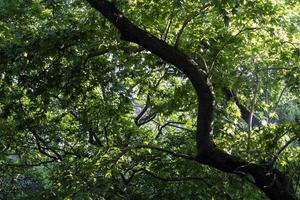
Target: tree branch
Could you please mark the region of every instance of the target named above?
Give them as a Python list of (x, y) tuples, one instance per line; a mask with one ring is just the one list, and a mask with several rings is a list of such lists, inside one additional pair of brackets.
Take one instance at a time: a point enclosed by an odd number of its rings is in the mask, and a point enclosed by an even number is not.
[[(212, 85), (205, 71), (205, 67), (204, 63), (197, 63), (176, 48), (159, 39), (131, 23), (114, 5), (106, 0), (87, 0), (91, 6), (95, 8), (117, 28), (121, 34), (121, 39), (138, 44), (167, 62), (173, 65), (183, 72), (188, 77), (195, 89), (198, 99), (198, 105), (197, 128), (196, 139), (198, 154), (196, 158), (191, 156), (174, 152), (164, 149), (147, 145), (139, 145), (134, 148), (149, 148), (164, 152), (172, 155), (205, 164), (225, 172), (233, 173), (241, 175), (248, 174), (252, 175), (255, 181), (255, 185), (263, 191), (270, 199), (282, 200), (297, 199), (294, 195), (293, 189), (288, 178), (283, 174), (275, 169), (271, 169), (258, 165), (249, 163), (216, 148), (211, 137), (213, 130), (213, 117), (214, 101), (212, 93)], [(217, 53), (215, 60), (219, 54)], [(123, 155), (127, 152), (125, 151)]]
[(212, 61), (212, 63), (209, 70), (210, 72), (212, 71), (217, 60), (221, 53), (225, 48), (228, 44), (229, 44), (242, 33), (245, 31), (254, 30), (258, 29), (260, 28), (256, 28), (248, 27), (249, 28), (244, 28), (242, 29), (236, 34), (232, 36), (226, 41), (225, 41), (221, 47), (217, 52), (215, 55), (215, 56)]
[(169, 121), (167, 122), (161, 126), (160, 126), (159, 122), (158, 125), (159, 127), (158, 132), (155, 138), (156, 139), (158, 139), (162, 133), (163, 129), (168, 126), (169, 126), (180, 129), (185, 130), (190, 132), (194, 132), (192, 130), (187, 128), (176, 125), (177, 124), (185, 124), (183, 123), (171, 121)]
[(146, 169), (142, 168), (134, 171), (135, 173), (139, 172), (143, 172), (148, 175), (152, 176), (152, 177), (161, 181), (172, 182), (190, 181), (198, 181), (202, 182), (209, 187), (215, 187), (227, 200), (231, 200), (233, 199), (230, 194), (220, 189), (213, 184), (207, 182), (204, 178), (200, 177), (163, 177), (159, 176), (156, 174)]
[(279, 150), (274, 157), (271, 163), (272, 163), (271, 165), (273, 166), (281, 153), (292, 143), (298, 139), (298, 138), (299, 137), (295, 136), (292, 138), (288, 141), (287, 141), (285, 145), (280, 149)]
[(247, 152), (249, 152), (251, 143), (251, 136), (253, 125), (254, 110), (255, 108), (256, 103), (259, 90), (260, 84), (260, 82), (257, 70), (257, 66), (255, 66), (255, 76), (256, 84), (253, 92), (254, 92), (253, 98), (251, 104), (250, 116), (248, 124), (248, 129), (247, 146)]
[(158, 56), (167, 62), (172, 64), (180, 70), (189, 78), (193, 85), (198, 96), (199, 106), (198, 111), (197, 134), (197, 145), (199, 153), (207, 148), (211, 148), (213, 144), (211, 137), (212, 133), (213, 111), (213, 106), (214, 102), (212, 92), (212, 86), (204, 70), (205, 68), (203, 63), (199, 64), (178, 50), (178, 49), (155, 37), (149, 33), (139, 28), (133, 24), (111, 3), (105, 0), (86, 0), (114, 25), (121, 33), (121, 39), (136, 43)]
[(194, 180), (203, 182), (208, 186), (213, 187), (213, 185), (208, 183), (204, 178), (198, 177), (169, 177), (171, 178), (167, 177), (161, 177), (150, 171), (146, 169), (142, 168), (138, 170), (135, 171), (141, 171), (153, 177), (162, 181), (174, 182), (183, 181), (196, 181)]
[(143, 144), (138, 145), (129, 147), (126, 147), (120, 150), (122, 151), (113, 159), (108, 162), (116, 163), (118, 162), (120, 158), (130, 151), (134, 150), (135, 149), (143, 149), (143, 148), (147, 149), (151, 149), (162, 152), (166, 153), (175, 157), (181, 158), (193, 161), (196, 161), (196, 157), (185, 154), (180, 153), (176, 152), (170, 150), (155, 146)]
[[(238, 107), (241, 113), (241, 116), (244, 121), (248, 124), (249, 124), (251, 116), (251, 111), (241, 103), (240, 102), (236, 94), (231, 90), (227, 88), (224, 88), (225, 98), (226, 96), (227, 101), (231, 99), (233, 100)], [(254, 114), (253, 113), (252, 120), (252, 126), (261, 126), (261, 122), (259, 118)]]
[(141, 148), (145, 148), (152, 149), (166, 153), (171, 155), (175, 157), (183, 158), (189, 160), (195, 161), (197, 159), (193, 156), (192, 156), (185, 154), (179, 153), (166, 149), (159, 147), (149, 145), (145, 145), (141, 144), (142, 145), (137, 145), (134, 147), (133, 148), (137, 149)]
[(185, 29), (191, 21), (195, 18), (202, 12), (212, 4), (207, 3), (209, 4), (202, 5), (204, 6), (200, 9), (201, 10), (194, 13), (189, 17), (185, 20), (180, 29), (177, 33), (174, 45), (177, 49), (178, 48), (180, 40), (180, 38), (183, 33)]

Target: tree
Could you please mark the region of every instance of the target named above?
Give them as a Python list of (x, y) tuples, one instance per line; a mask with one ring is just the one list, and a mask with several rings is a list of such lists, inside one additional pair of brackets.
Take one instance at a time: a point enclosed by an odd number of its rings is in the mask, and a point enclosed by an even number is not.
[[(101, 17), (85, 3), (80, 1), (4, 1), (0, 8), (7, 11), (3, 15), (0, 52), (2, 73), (1, 82), (1, 154), (2, 172), (5, 184), (3, 197), (22, 198), (34, 194), (44, 198), (113, 199), (145, 199), (164, 198), (168, 199), (215, 198), (240, 199), (261, 199), (262, 192), (271, 199), (297, 199), (299, 180), (299, 98), (299, 22), (299, 2), (271, 1), (256, 2), (232, 1), (162, 1), (158, 3), (151, 1), (125, 1), (87, 0), (89, 4), (101, 13)], [(25, 180), (29, 180), (31, 187), (38, 182), (43, 186), (28, 193), (28, 187), (19, 187)], [(15, 191), (23, 191), (20, 196), (15, 196)], [(16, 179), (19, 174), (26, 178)]]

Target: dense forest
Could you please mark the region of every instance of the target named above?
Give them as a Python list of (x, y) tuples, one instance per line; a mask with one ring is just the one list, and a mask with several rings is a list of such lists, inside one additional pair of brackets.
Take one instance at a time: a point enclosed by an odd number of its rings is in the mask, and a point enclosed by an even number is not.
[(0, 199), (25, 199), (92, 200), (143, 199), (256, 200), (266, 199), (279, 200), (297, 200), (300, 195), (300, 2), (295, 0), (88, 0), (0, 0)]

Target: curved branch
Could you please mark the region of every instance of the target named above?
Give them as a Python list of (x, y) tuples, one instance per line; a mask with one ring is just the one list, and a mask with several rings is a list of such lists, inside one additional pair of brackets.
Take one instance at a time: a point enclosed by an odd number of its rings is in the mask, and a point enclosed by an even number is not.
[(273, 169), (268, 166), (261, 165), (247, 162), (235, 156), (229, 154), (219, 149), (215, 148), (198, 157), (198, 162), (215, 168), (225, 172), (236, 174), (240, 176), (245, 176), (248, 174), (252, 176), (254, 180), (254, 185), (262, 190), (270, 199), (275, 200), (283, 200), (281, 199), (295, 200), (297, 199), (294, 192), (291, 181), (289, 179), (285, 174), (281, 172), (276, 169)]
[(169, 121), (167, 122), (161, 126), (160, 125), (161, 124), (158, 124), (159, 126), (157, 135), (156, 135), (155, 139), (158, 139), (162, 133), (163, 129), (167, 127), (168, 126), (169, 126), (180, 129), (191, 132), (193, 132), (192, 130), (178, 125), (178, 124), (182, 124), (181, 125), (185, 123), (182, 123), (173, 121)]
[[(211, 137), (212, 134), (214, 101), (212, 93), (212, 85), (205, 71), (205, 66), (203, 62), (198, 64), (176, 48), (157, 38), (133, 24), (111, 3), (106, 0), (87, 0), (91, 6), (95, 8), (117, 28), (121, 34), (121, 39), (138, 44), (167, 62), (173, 65), (183, 72), (188, 77), (196, 91), (198, 99), (198, 105), (197, 128), (196, 139), (198, 154), (196, 158), (183, 154), (173, 152), (169, 150), (147, 145), (139, 145), (134, 148), (150, 148), (170, 154), (174, 156), (196, 161), (200, 163), (205, 164), (225, 172), (233, 173), (241, 175), (248, 174), (252, 175), (255, 181), (255, 185), (263, 191), (270, 199), (283, 200), (296, 199), (293, 189), (289, 180), (284, 174), (274, 169), (270, 169), (266, 167), (249, 163), (216, 148)], [(128, 151), (124, 151), (123, 155)]]
[[(37, 132), (34, 128), (30, 128), (29, 126), (29, 130), (33, 135), (34, 137), (36, 142), (37, 148), (39, 151), (41, 153), (47, 156), (48, 157), (58, 161), (63, 161), (63, 156), (58, 153), (55, 149), (50, 146), (49, 145)], [(54, 154), (55, 156), (52, 155), (47, 152), (47, 150), (48, 150)], [(44, 145), (43, 147), (41, 144), (41, 142)]]
[(213, 106), (214, 102), (212, 92), (212, 86), (208, 77), (204, 71), (205, 67), (203, 63), (198, 64), (192, 59), (191, 59), (176, 48), (159, 39), (131, 23), (113, 4), (105, 0), (87, 0), (90, 4), (90, 5), (96, 9), (114, 25), (121, 33), (121, 39), (138, 44), (169, 63), (173, 64), (187, 76), (195, 88), (198, 98), (199, 103), (197, 127), (197, 139), (196, 137), (198, 151), (201, 152), (212, 147), (213, 143), (211, 137), (212, 133), (213, 111)]

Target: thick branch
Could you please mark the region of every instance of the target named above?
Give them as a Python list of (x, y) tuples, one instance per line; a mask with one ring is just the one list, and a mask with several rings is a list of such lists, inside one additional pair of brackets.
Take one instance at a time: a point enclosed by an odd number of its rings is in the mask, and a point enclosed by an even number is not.
[[(185, 55), (176, 48), (171, 46), (165, 42), (155, 37), (149, 33), (139, 28), (133, 24), (111, 3), (106, 0), (86, 0), (115, 26), (121, 32), (121, 39), (138, 44), (161, 58), (167, 62), (172, 64), (184, 73), (189, 79), (195, 88), (198, 98), (199, 107), (198, 107), (197, 130), (196, 139), (198, 151), (198, 155), (196, 160), (200, 163), (205, 164), (225, 172), (233, 173), (241, 175), (249, 174), (252, 175), (255, 181), (255, 185), (258, 187), (269, 197), (276, 200), (283, 199), (297, 199), (292, 195), (293, 191), (289, 181), (286, 176), (276, 170), (267, 168), (263, 166), (248, 163), (239, 159), (216, 148), (211, 140), (213, 117), (213, 109), (214, 105), (211, 84), (206, 73), (204, 71), (205, 67), (204, 63), (197, 64), (196, 62)], [(164, 149), (147, 145), (139, 145), (134, 148), (149, 148), (164, 152), (172, 155), (190, 160), (195, 160), (195, 158), (190, 156), (173, 152), (167, 149)], [(120, 157), (133, 148), (127, 148), (120, 153)]]
[(275, 200), (283, 200), (281, 199), (295, 200), (297, 199), (294, 192), (291, 182), (287, 176), (279, 171), (268, 166), (260, 165), (246, 162), (234, 156), (215, 148), (199, 156), (197, 161), (203, 164), (213, 167), (222, 171), (239, 175), (244, 176), (249, 174), (253, 177), (254, 181), (254, 185), (262, 190), (270, 199)]
[(114, 25), (121, 33), (121, 39), (138, 44), (169, 63), (173, 64), (187, 76), (192, 83), (197, 93), (199, 104), (197, 128), (197, 145), (199, 152), (211, 147), (213, 146), (212, 141), (210, 136), (212, 133), (213, 109), (213, 97), (211, 89), (211, 84), (204, 70), (204, 64), (199, 65), (192, 59), (185, 55), (176, 48), (159, 39), (147, 32), (139, 28), (133, 24), (111, 3), (105, 0), (86, 0)]

